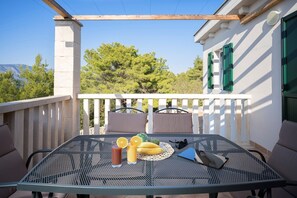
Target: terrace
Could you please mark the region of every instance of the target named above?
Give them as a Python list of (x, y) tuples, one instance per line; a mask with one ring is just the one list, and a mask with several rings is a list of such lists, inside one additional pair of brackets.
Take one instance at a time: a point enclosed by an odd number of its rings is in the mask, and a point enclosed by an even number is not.
[[(116, 15), (100, 16), (86, 15), (72, 16), (55, 1), (43, 0), (60, 15), (55, 17), (55, 79), (54, 96), (29, 100), (11, 102), (0, 104), (0, 124), (7, 123), (12, 131), (16, 147), (24, 159), (35, 150), (42, 148), (54, 148), (75, 135), (82, 134), (99, 134), (103, 133), (104, 126), (108, 123), (107, 114), (112, 106), (118, 108), (124, 103), (129, 107), (136, 107), (142, 110), (144, 103), (148, 105), (148, 118), (147, 133), (152, 133), (152, 114), (155, 108), (159, 109), (168, 106), (181, 108), (192, 112), (193, 116), (193, 132), (207, 134), (219, 134), (233, 141), (245, 146), (250, 146), (250, 121), (252, 101), (252, 96), (249, 94), (116, 94), (80, 94), (80, 42), (80, 33), (82, 26), (79, 20), (196, 20), (203, 19), (212, 20), (235, 21), (240, 19), (243, 24), (247, 23), (256, 17), (254, 13), (248, 14), (244, 17), (237, 15), (166, 15), (152, 16), (142, 15), (134, 16)], [(264, 8), (259, 15), (281, 1), (273, 1)], [(83, 129), (80, 128), (80, 115), (83, 115)], [(93, 124), (91, 125), (90, 119), (93, 119)], [(155, 107), (153, 104), (159, 104)], [(93, 111), (93, 115), (89, 114)]]

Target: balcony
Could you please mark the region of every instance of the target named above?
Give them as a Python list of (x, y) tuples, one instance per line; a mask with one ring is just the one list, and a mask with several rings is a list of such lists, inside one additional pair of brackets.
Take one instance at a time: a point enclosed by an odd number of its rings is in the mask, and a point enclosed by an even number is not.
[[(281, 101), (280, 78), (281, 71), (274, 68), (279, 68), (280, 54), (271, 49), (279, 48), (275, 43), (281, 43), (272, 35), (274, 31), (270, 31), (268, 26), (265, 30), (267, 34), (260, 34), (258, 38), (249, 30), (239, 40), (231, 35), (227, 40), (237, 45), (234, 58), (234, 64), (235, 88), (233, 93), (248, 93), (248, 95), (242, 94), (211, 94), (207, 95), (189, 94), (80, 94), (81, 48), (81, 34), (82, 24), (78, 21), (55, 17), (55, 34), (54, 75), (55, 81), (54, 96), (44, 98), (0, 104), (0, 123), (8, 123), (12, 131), (15, 143), (22, 156), (26, 157), (34, 150), (45, 147), (53, 148), (74, 136), (80, 134), (95, 134), (104, 133), (104, 127), (107, 123), (107, 112), (122, 105), (133, 106), (148, 112), (147, 134), (152, 132), (152, 114), (155, 110), (167, 106), (178, 107), (190, 111), (193, 116), (193, 133), (212, 133), (219, 134), (239, 144), (248, 145), (252, 141), (263, 146), (271, 151), (278, 138), (279, 129), (281, 125)], [(216, 55), (214, 78), (217, 88), (220, 81), (219, 76), (219, 59)], [(204, 57), (204, 93), (209, 93), (206, 87), (207, 79), (207, 56)], [(241, 27), (241, 23), (236, 23), (233, 29), (240, 31), (236, 34), (241, 35), (242, 30), (251, 26)], [(229, 13), (228, 9), (236, 9), (242, 4), (235, 7), (223, 5), (221, 12)], [(203, 34), (199, 42), (205, 44), (205, 40), (209, 33), (202, 30)], [(252, 53), (263, 46), (268, 47), (266, 52)], [(217, 43), (222, 43), (221, 37), (216, 36)], [(204, 56), (212, 48), (205, 45), (206, 50)], [(225, 34), (226, 24), (225, 22), (221, 28)], [(255, 27), (259, 22), (255, 21), (251, 27)], [(265, 17), (259, 19), (264, 23)], [(79, 123), (81, 115), (83, 122)], [(216, 46), (219, 50), (223, 46)], [(221, 23), (220, 20), (214, 23)], [(268, 6), (273, 7), (273, 3)], [(215, 24), (214, 29), (218, 29)], [(259, 39), (264, 37), (269, 39)]]
[[(54, 148), (73, 136), (81, 134), (100, 134), (104, 133), (104, 126), (108, 123), (107, 114), (112, 107), (119, 108), (123, 103), (128, 107), (135, 107), (148, 112), (148, 116), (147, 133), (152, 133), (153, 124), (152, 120), (153, 110), (163, 108), (167, 106), (178, 107), (187, 110), (192, 113), (193, 125), (193, 133), (215, 134), (219, 134), (233, 141), (245, 146), (249, 146), (249, 121), (251, 101), (251, 96), (242, 94), (140, 94), (78, 94), (76, 99), (72, 102), (71, 96), (53, 96), (28, 100), (10, 102), (0, 104), (0, 124), (7, 123), (12, 132), (16, 147), (21, 154), (23, 158), (27, 158), (29, 154), (38, 149), (43, 148)], [(82, 112), (76, 111), (73, 107), (75, 102), (82, 104)], [(79, 125), (79, 119), (76, 120), (79, 115), (83, 116), (82, 129)], [(34, 160), (35, 164), (39, 159)], [(93, 112), (91, 116), (90, 112)]]

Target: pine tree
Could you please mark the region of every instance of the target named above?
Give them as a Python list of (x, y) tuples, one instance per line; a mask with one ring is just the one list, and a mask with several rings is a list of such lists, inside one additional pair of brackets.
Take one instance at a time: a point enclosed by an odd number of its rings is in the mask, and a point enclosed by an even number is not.
[(20, 99), (28, 99), (53, 95), (54, 79), (54, 75), (53, 70), (49, 70), (47, 69), (48, 65), (44, 63), (42, 63), (42, 57), (41, 55), (37, 55), (35, 59), (35, 63), (32, 68), (32, 71), (28, 68), (24, 69), (26, 70), (21, 69), (21, 73), (20, 76), (22, 79), (22, 86), (20, 90)]

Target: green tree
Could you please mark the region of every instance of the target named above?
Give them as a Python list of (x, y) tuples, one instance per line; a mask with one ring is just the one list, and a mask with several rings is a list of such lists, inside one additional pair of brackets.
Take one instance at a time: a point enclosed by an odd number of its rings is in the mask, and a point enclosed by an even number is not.
[(12, 101), (18, 100), (18, 93), (19, 81), (14, 78), (13, 73), (12, 71), (8, 71), (4, 73), (0, 73), (0, 103)]
[(194, 65), (193, 68), (191, 68), (186, 72), (189, 77), (190, 80), (200, 80), (202, 83), (203, 79), (203, 61), (198, 55), (194, 61)]
[(160, 58), (156, 58), (154, 53), (139, 54), (137, 49), (133, 46), (128, 47), (118, 43), (114, 43), (110, 44), (103, 44), (97, 49), (86, 50), (84, 57), (87, 65), (82, 68), (81, 77), (81, 89), (82, 93), (168, 93), (172, 92), (172, 85), (174, 74), (167, 69), (166, 60)]
[[(111, 44), (104, 44), (95, 50), (96, 49), (86, 50), (85, 53), (84, 58), (87, 64), (86, 66), (82, 67), (81, 74), (81, 92), (84, 93), (161, 93), (172, 93), (172, 86), (175, 75), (170, 71), (166, 65), (166, 60), (160, 58), (156, 58), (155, 53), (140, 54), (134, 46), (125, 46), (119, 43), (113, 43)], [(143, 110), (147, 110), (147, 101), (143, 101)], [(93, 123), (93, 112), (91, 112), (91, 126)], [(111, 104), (111, 108), (112, 110), (116, 104)], [(135, 105), (135, 101), (132, 101), (132, 105)], [(121, 102), (125, 105), (125, 101)], [(104, 119), (100, 119), (102, 123)], [(99, 109), (103, 110), (103, 107)]]
[(191, 68), (190, 68), (185, 72), (177, 75), (173, 88), (175, 93), (186, 94), (202, 93), (202, 89), (203, 69), (203, 64), (202, 59), (198, 56), (194, 61), (194, 66)]
[(41, 55), (37, 55), (35, 59), (35, 63), (32, 67), (32, 71), (28, 68), (24, 69), (25, 70), (21, 69), (20, 77), (22, 78), (22, 85), (20, 89), (20, 99), (28, 99), (53, 95), (54, 79), (54, 77), (53, 70), (47, 70), (48, 64), (44, 63), (42, 63), (42, 57)]

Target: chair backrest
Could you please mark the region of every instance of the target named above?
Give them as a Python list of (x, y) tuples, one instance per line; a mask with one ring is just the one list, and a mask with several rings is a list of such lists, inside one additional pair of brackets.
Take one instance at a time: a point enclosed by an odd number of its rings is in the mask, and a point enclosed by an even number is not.
[[(295, 122), (288, 121), (284, 121), (280, 130), (278, 143), (277, 142), (273, 149), (270, 157), (267, 163), (282, 176), (286, 179), (289, 180), (297, 181), (297, 145), (297, 123)], [(287, 186), (283, 188), (292, 195), (297, 196), (297, 187), (295, 186)]]
[[(20, 155), (14, 146), (12, 136), (11, 137), (10, 131), (7, 125), (4, 125), (0, 126), (0, 183), (3, 182), (18, 182), (27, 172), (27, 170), (24, 162)], [(7, 197), (15, 192), (17, 190), (14, 188), (0, 188), (0, 197)]]
[[(138, 109), (132, 108), (119, 108), (108, 112), (108, 124), (105, 131), (107, 133), (142, 133), (146, 131), (147, 115), (148, 114)], [(120, 111), (125, 111), (127, 110), (129, 112), (117, 112)], [(133, 113), (133, 111), (137, 111), (139, 113)]]
[[(153, 113), (153, 133), (193, 133), (193, 131), (192, 114), (182, 109), (174, 108), (163, 108), (165, 109), (158, 110)], [(175, 113), (162, 113), (162, 111), (168, 112), (177, 112)]]

